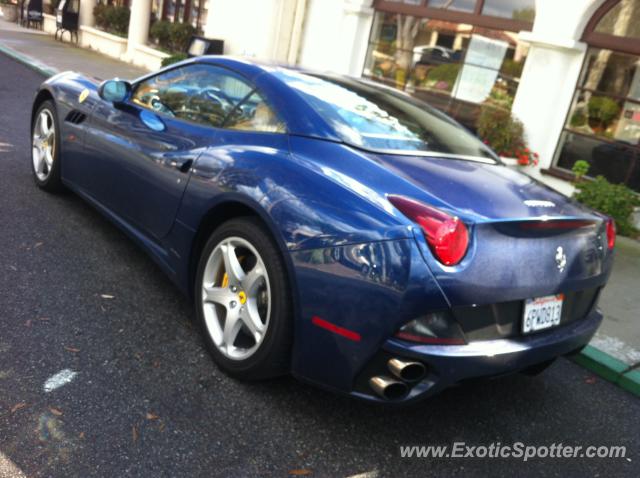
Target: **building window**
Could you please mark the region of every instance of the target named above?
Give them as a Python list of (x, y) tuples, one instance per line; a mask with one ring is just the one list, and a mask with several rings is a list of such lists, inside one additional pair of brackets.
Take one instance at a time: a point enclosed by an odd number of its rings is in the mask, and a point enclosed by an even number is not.
[[(519, 41), (517, 32), (490, 28), (464, 23), (447, 21), (389, 12), (376, 12), (363, 76), (403, 90), (450, 114), (470, 129), (474, 131), (481, 104), (488, 103), (510, 109), (518, 86), (528, 47)], [(459, 3), (471, 5), (476, 2), (468, 1)]]
[(178, 23), (187, 23), (192, 25), (201, 34), (205, 27), (208, 9), (208, 4), (207, 0), (152, 0), (152, 11), (155, 19)]
[(524, 21), (533, 22), (535, 14), (535, 0), (485, 0), (482, 9), (482, 14), (492, 16)]
[(618, 51), (617, 45), (623, 44), (626, 51), (639, 47), (640, 37), (637, 30), (640, 23), (640, 5), (636, 2), (622, 0), (601, 17), (585, 34), (585, 38), (591, 38), (595, 32), (597, 44), (603, 44), (611, 48), (589, 48), (556, 154), (555, 167), (570, 171), (577, 160), (585, 160), (590, 163), (589, 176), (603, 175), (612, 183), (623, 183), (640, 193), (640, 55)]

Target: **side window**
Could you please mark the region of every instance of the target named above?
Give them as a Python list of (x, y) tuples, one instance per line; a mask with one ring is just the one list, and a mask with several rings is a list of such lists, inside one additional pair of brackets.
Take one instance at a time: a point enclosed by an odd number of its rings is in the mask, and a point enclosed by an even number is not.
[(223, 126), (228, 129), (246, 131), (270, 132), (277, 133), (284, 133), (285, 129), (284, 125), (279, 119), (263, 98), (255, 91), (233, 111)]
[(190, 65), (165, 72), (138, 84), (132, 96), (132, 101), (141, 106), (165, 115), (209, 126), (221, 127), (227, 117), (252, 90), (248, 84), (231, 73), (224, 69), (209, 65)]

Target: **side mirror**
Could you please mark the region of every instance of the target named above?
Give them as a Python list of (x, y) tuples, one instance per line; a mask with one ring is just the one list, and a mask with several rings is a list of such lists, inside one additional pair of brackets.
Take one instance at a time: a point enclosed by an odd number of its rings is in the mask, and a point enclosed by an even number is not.
[(130, 83), (126, 81), (117, 79), (103, 81), (98, 89), (99, 96), (106, 101), (117, 103), (121, 103), (127, 100), (131, 92), (132, 88)]

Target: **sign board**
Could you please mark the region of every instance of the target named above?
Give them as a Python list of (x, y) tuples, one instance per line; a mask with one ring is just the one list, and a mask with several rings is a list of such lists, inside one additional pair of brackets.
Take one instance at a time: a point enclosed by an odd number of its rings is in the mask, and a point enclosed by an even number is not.
[(488, 38), (474, 34), (471, 38), (462, 68), (453, 89), (452, 96), (457, 99), (474, 103), (482, 103), (489, 95), (492, 89), (505, 56), (508, 46), (507, 42)]

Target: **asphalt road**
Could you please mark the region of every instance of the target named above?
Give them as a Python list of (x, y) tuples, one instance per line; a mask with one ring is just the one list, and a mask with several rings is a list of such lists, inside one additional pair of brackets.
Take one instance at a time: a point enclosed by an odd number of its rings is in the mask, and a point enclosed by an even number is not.
[[(192, 324), (193, 308), (140, 250), (104, 218), (74, 195), (52, 196), (35, 188), (29, 166), (28, 124), (32, 95), (41, 78), (30, 70), (0, 54), (0, 475), (10, 469), (28, 476), (76, 477), (173, 476), (347, 476), (364, 473), (374, 476), (432, 475), (443, 476), (498, 476), (535, 473), (551, 476), (638, 476), (640, 400), (562, 358), (542, 376), (531, 378), (518, 375), (458, 387), (411, 408), (387, 409), (333, 395), (286, 378), (251, 385), (226, 378), (210, 361)], [(520, 441), (528, 445), (626, 445), (627, 459), (535, 459), (526, 463), (516, 459), (400, 459), (399, 445), (451, 445), (455, 442), (487, 446), (496, 441), (506, 444)], [(71, 382), (47, 393), (44, 388), (48, 378), (65, 369), (77, 373)]]

